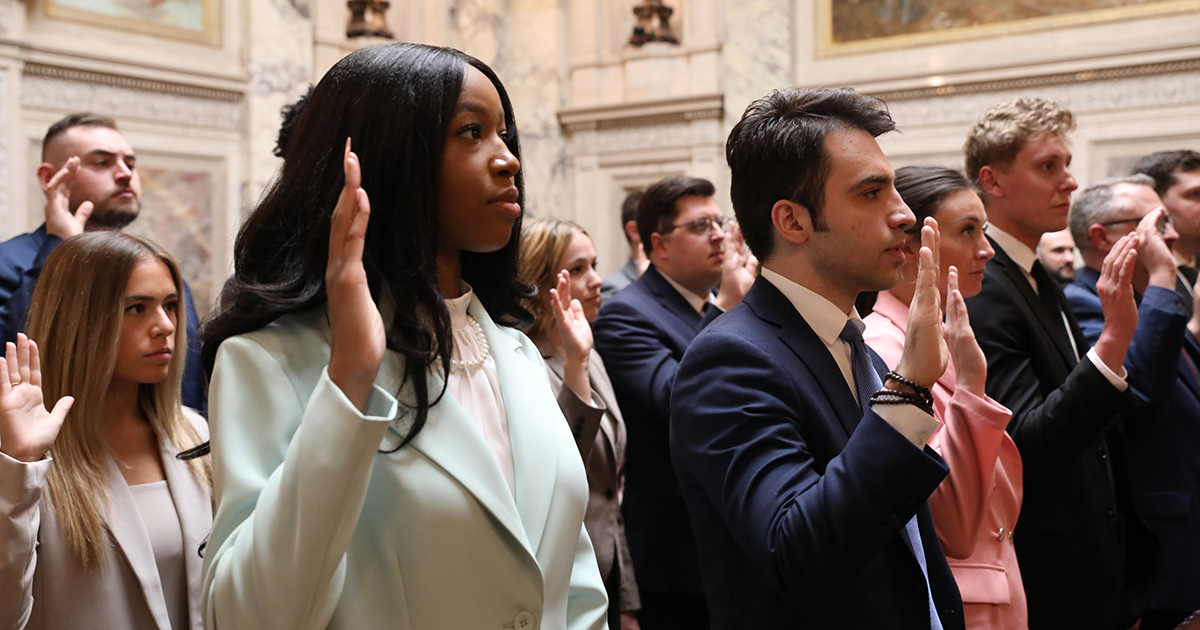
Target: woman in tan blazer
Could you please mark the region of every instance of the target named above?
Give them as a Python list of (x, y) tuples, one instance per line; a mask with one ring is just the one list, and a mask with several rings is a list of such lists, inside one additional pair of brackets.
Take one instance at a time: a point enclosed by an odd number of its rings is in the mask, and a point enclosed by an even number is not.
[[(178, 454), (208, 438), (203, 419), (180, 405), (180, 386), (186, 348), (181, 279), (175, 262), (157, 245), (136, 237), (110, 231), (87, 233), (67, 240), (50, 255), (33, 296), (28, 329), (0, 360), (0, 628), (179, 630), (200, 630), (200, 546), (212, 523), (208, 463), (202, 459), (180, 460)], [(48, 413), (45, 401), (58, 401)]]
[(535, 316), (535, 323), (527, 332), (542, 354), (553, 391), (574, 435), (587, 470), (590, 494), (585, 522), (610, 599), (609, 625), (613, 630), (637, 628), (636, 613), (640, 605), (620, 509), (620, 470), (623, 462), (626, 437), (625, 427), (608, 374), (598, 353), (593, 348), (590, 325), (599, 310), (601, 278), (596, 271), (596, 254), (590, 237), (579, 225), (565, 221), (541, 219), (527, 223), (522, 233), (520, 273), (523, 282), (538, 287), (538, 294), (524, 304)]

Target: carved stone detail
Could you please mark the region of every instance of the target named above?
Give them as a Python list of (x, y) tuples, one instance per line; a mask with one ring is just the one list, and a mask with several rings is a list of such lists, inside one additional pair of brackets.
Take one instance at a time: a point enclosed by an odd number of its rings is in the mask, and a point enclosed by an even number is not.
[(888, 103), (891, 114), (901, 127), (930, 126), (973, 121), (987, 109), (997, 103), (1020, 96), (1038, 96), (1052, 100), (1076, 113), (1135, 109), (1200, 103), (1200, 71), (1184, 72), (1064, 84), (1026, 87), (983, 92), (892, 101)]
[(11, 29), (10, 25), (14, 19), (12, 15), (14, 10), (14, 4), (15, 0), (0, 0), (0, 35), (7, 35)]
[[(0, 65), (0, 217), (8, 218), (6, 213), (8, 206), (8, 167), (7, 163), (8, 151), (8, 142), (7, 133), (10, 127), (8, 123), (9, 115), (6, 105), (8, 101), (7, 91), (8, 87), (7, 83), (9, 74), (6, 68)], [(1, 8), (7, 0), (0, 0)], [(2, 8), (0, 10), (0, 18), (4, 17)]]
[(71, 111), (90, 110), (118, 115), (122, 118), (134, 118), (187, 125), (218, 128), (239, 131), (242, 126), (242, 108), (240, 103), (200, 98), (172, 93), (155, 92), (108, 84), (98, 84), (26, 73), (23, 78), (21, 101), (23, 107)]

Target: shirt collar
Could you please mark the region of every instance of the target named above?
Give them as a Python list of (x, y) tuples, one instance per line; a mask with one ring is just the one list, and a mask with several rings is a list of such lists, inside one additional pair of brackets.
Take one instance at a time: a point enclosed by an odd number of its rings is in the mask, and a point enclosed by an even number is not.
[(1172, 254), (1174, 257), (1178, 267), (1196, 268), (1196, 260), (1180, 254), (1172, 249)]
[(1037, 260), (1037, 254), (1026, 245), (1011, 235), (1005, 232), (993, 224), (989, 223), (986, 228), (986, 232), (1020, 268), (1027, 273), (1031, 273), (1033, 265)]
[(761, 267), (761, 276), (777, 288), (792, 304), (802, 317), (827, 346), (832, 346), (838, 339), (847, 321), (853, 321), (861, 334), (866, 327), (853, 306), (849, 314), (843, 312), (826, 298), (766, 267)]
[(711, 295), (706, 298), (698, 295), (685, 288), (660, 269), (658, 269), (659, 273), (689, 304), (697, 313), (704, 313), (704, 305), (710, 301)]

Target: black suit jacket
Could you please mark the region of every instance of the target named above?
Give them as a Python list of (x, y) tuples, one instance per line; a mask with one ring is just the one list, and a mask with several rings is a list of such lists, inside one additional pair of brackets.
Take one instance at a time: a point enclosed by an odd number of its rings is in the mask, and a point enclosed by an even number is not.
[(1106, 437), (1134, 407), (1134, 398), (1113, 386), (1089, 359), (1077, 360), (1068, 335), (1073, 335), (1081, 356), (1090, 347), (1055, 284), (1052, 288), (1069, 322), (1069, 333), (1059, 312), (1049, 312), (1017, 264), (993, 241), (996, 257), (987, 263), (981, 293), (966, 301), (975, 333), (988, 361), (987, 394), (1014, 412), (1008, 429), (1021, 453), (1024, 471), (1024, 499), (1014, 538), (1028, 601), (1031, 630), (1073, 628), (1100, 630), (1128, 628), (1137, 618), (1140, 593), (1126, 579), (1131, 547), (1144, 552), (1146, 529), (1130, 514), (1128, 488), (1114, 480), (1114, 465)]
[(595, 345), (607, 368), (627, 428), (626, 479), (623, 507), (628, 543), (640, 591), (700, 595), (703, 591), (690, 522), (671, 463), (668, 442), (669, 409), (678, 365), (694, 336), (720, 314), (720, 309), (711, 306), (702, 318), (651, 264), (643, 276), (604, 303), (594, 324)]
[[(699, 335), (688, 350), (677, 376), (671, 422), (672, 453), (695, 529), (714, 630), (798, 628), (929, 630), (928, 597), (920, 567), (898, 532), (916, 515), (934, 599), (946, 630), (964, 628), (960, 595), (937, 538), (926, 500), (949, 470), (932, 448), (919, 449), (873, 411), (865, 416), (828, 348), (775, 285), (760, 277), (742, 302)], [(882, 375), (888, 368), (872, 350), (873, 365)]]

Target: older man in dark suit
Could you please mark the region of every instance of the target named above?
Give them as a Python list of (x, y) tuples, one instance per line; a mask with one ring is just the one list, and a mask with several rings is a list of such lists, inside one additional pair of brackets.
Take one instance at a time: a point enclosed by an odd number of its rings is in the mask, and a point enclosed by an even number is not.
[(1179, 235), (1166, 219), (1162, 201), (1155, 191), (1153, 178), (1142, 175), (1098, 181), (1082, 193), (1071, 208), (1070, 225), (1086, 265), (1063, 291), (1088, 341), (1097, 341), (1105, 321), (1097, 286), (1105, 256), (1120, 238), (1134, 231), (1141, 237), (1133, 282), (1140, 299), (1138, 326), (1125, 360), (1130, 386), (1143, 406), (1136, 415), (1124, 421), (1134, 506), (1159, 539), (1158, 565), (1149, 604), (1142, 616), (1141, 630), (1171, 630), (1200, 606), (1200, 457), (1200, 377), (1196, 367), (1200, 362), (1200, 347), (1186, 329), (1200, 329), (1200, 320), (1189, 316), (1191, 300), (1176, 292), (1176, 262), (1171, 246)]
[[(594, 324), (595, 344), (608, 370), (627, 427), (626, 480), (623, 509), (627, 536), (642, 605), (638, 621), (645, 630), (664, 628), (707, 628), (708, 619), (691, 527), (670, 459), (668, 444), (668, 415), (678, 363), (694, 336), (720, 314), (738, 303), (751, 283), (756, 262), (742, 254), (740, 235), (727, 236), (721, 211), (713, 199), (714, 187), (708, 180), (692, 177), (669, 177), (649, 187), (640, 201), (637, 222), (642, 244), (652, 263), (643, 275), (604, 304)], [(714, 297), (711, 290), (720, 283), (720, 292)]]

